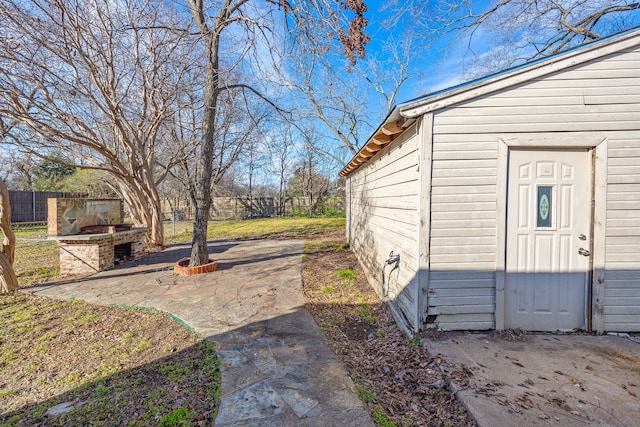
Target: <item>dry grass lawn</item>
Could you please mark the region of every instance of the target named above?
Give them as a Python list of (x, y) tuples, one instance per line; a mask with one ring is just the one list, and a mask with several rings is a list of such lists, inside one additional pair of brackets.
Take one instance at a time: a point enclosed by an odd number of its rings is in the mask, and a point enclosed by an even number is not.
[[(174, 425), (171, 420), (188, 421), (193, 425), (210, 425), (215, 413), (220, 392), (218, 363), (214, 347), (163, 313), (92, 305), (78, 301), (58, 301), (21, 293), (0, 296), (0, 321), (3, 332), (0, 341), (0, 426), (22, 425), (73, 426), (100, 425), (124, 425), (137, 426)], [(66, 416), (52, 417), (44, 415), (48, 409), (63, 402), (73, 402), (80, 407)]]

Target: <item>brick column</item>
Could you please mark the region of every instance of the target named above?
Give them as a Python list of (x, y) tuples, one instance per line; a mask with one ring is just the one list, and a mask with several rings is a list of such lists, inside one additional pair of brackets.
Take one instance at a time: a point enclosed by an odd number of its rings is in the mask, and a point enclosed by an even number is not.
[(55, 236), (59, 235), (61, 228), (62, 209), (63, 209), (57, 198), (48, 198), (47, 202), (48, 208), (47, 224), (48, 228), (48, 236)]

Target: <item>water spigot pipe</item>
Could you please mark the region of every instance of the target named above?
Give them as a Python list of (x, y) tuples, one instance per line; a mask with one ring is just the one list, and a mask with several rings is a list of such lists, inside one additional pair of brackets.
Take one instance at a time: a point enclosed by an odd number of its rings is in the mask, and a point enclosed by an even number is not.
[(382, 302), (385, 302), (385, 298), (386, 294), (385, 289), (385, 270), (387, 265), (393, 265), (393, 268), (389, 272), (389, 277), (393, 271), (399, 268), (400, 254), (395, 254), (394, 256), (394, 251), (392, 250), (389, 255), (389, 258), (384, 262), (382, 270)]

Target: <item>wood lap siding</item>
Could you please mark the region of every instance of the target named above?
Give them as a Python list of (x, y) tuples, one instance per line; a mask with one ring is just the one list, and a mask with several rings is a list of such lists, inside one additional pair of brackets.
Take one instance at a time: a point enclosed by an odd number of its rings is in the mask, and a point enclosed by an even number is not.
[(496, 196), (497, 172), (497, 144), (501, 137), (523, 135), (597, 131), (606, 134), (608, 141), (608, 168), (605, 293), (604, 314), (605, 330), (640, 330), (640, 158), (640, 53), (637, 49), (616, 54), (438, 111), (434, 112), (431, 211), (430, 265), (427, 319), (443, 329), (489, 329), (495, 327), (496, 206)]
[[(415, 296), (416, 258), (419, 193), (418, 180), (418, 149), (415, 128), (410, 130), (389, 148), (382, 150), (364, 167), (353, 173), (348, 179), (349, 193), (348, 207), (349, 211), (348, 234), (351, 246), (366, 271), (369, 281), (379, 295), (382, 292), (381, 271), (390, 251), (401, 255), (400, 268), (387, 278), (387, 298), (407, 321), (407, 327), (411, 329), (411, 323), (415, 316)], [(385, 272), (389, 273), (392, 267), (387, 267)]]
[[(585, 103), (605, 113), (601, 120), (605, 129), (611, 131), (608, 140), (608, 161), (606, 238), (605, 245), (605, 280), (603, 309), (604, 331), (640, 331), (640, 130), (640, 50), (636, 49), (617, 56), (608, 61), (596, 63), (582, 68), (582, 77), (605, 83), (599, 87), (595, 84), (585, 91)], [(605, 74), (610, 79), (596, 79), (597, 71)]]

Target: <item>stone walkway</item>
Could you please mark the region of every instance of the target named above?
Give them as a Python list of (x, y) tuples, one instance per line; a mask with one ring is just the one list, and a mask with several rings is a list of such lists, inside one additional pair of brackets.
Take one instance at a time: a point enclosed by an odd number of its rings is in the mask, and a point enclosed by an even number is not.
[(357, 396), (352, 382), (337, 357), (327, 345), (323, 335), (304, 306), (301, 281), (301, 265), (302, 243), (298, 241), (221, 241), (211, 242), (209, 251), (219, 262), (219, 271), (198, 276), (182, 277), (172, 273), (173, 264), (181, 258), (189, 256), (189, 247), (178, 246), (88, 278), (50, 283), (27, 289), (38, 295), (67, 299), (73, 298), (106, 305), (112, 304), (155, 308), (173, 314), (216, 345), (221, 362), (222, 398), (215, 426), (257, 425), (262, 426), (373, 426), (372, 422)]

